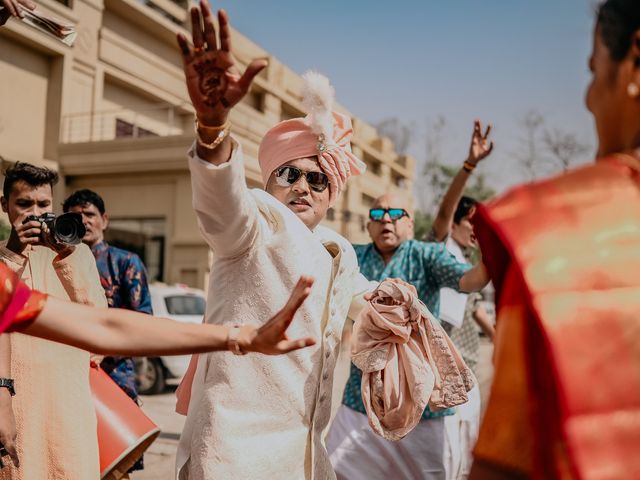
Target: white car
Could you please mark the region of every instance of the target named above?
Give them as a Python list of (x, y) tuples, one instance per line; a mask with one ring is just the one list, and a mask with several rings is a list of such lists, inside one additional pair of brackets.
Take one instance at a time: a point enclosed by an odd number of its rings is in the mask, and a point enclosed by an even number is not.
[[(203, 320), (206, 304), (206, 299), (204, 291), (179, 285), (172, 286), (158, 285), (150, 285), (150, 291), (154, 316), (173, 319), (181, 322), (201, 324)], [(186, 371), (191, 357), (186, 356), (139, 357), (135, 359), (140, 394), (156, 394), (164, 391), (168, 379), (181, 379)]]

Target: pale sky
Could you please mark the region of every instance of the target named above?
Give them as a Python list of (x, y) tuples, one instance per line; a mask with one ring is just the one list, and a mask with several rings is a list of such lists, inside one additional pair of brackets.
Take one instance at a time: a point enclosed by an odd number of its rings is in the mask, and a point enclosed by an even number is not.
[(325, 74), (332, 80), (339, 101), (356, 115), (373, 124), (392, 116), (416, 127), (416, 137), (410, 152), (419, 159), (424, 157), (424, 129), (440, 114), (447, 119), (446, 156), (449, 163), (461, 164), (466, 155), (473, 119), (480, 118), (493, 124), (496, 149), (481, 169), (488, 174), (490, 184), (499, 191), (521, 180), (524, 176), (513, 155), (521, 135), (518, 121), (530, 108), (540, 111), (548, 126), (575, 133), (580, 141), (591, 146), (581, 161), (592, 159), (596, 144), (593, 122), (584, 105), (584, 93), (589, 81), (587, 62), (591, 44), (595, 2), (588, 0), (401, 0), (380, 3), (372, 0), (324, 0), (320, 1), (288, 0), (223, 0), (211, 3), (214, 9), (226, 8), (233, 26), (298, 73), (312, 68)]

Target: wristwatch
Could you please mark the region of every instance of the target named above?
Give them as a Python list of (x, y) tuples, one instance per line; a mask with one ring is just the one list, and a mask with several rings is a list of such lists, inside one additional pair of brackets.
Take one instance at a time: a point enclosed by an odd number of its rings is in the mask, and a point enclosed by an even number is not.
[(15, 396), (14, 380), (9, 378), (0, 378), (0, 388), (6, 388), (8, 389), (11, 396)]

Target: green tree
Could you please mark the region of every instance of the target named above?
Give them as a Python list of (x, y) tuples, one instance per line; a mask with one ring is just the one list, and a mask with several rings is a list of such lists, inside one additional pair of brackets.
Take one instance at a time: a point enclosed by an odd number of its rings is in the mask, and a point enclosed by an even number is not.
[[(434, 215), (437, 211), (442, 199), (453, 179), (460, 169), (460, 166), (452, 166), (443, 164), (437, 161), (432, 161), (426, 165), (423, 172), (423, 176), (432, 191), (433, 201), (429, 208), (429, 214)], [(464, 194), (474, 198), (479, 201), (484, 201), (496, 195), (495, 190), (488, 184), (485, 173), (474, 172), (467, 184), (465, 188)]]
[(433, 221), (433, 216), (427, 213), (423, 213), (421, 210), (416, 210), (414, 216), (414, 235), (415, 239), (420, 240), (424, 240), (427, 236), (431, 228)]

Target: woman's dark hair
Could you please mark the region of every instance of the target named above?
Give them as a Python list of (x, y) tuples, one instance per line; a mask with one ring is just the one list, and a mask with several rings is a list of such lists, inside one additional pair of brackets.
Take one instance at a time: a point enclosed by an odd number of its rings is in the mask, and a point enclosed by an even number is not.
[(456, 210), (454, 214), (454, 224), (460, 224), (461, 220), (471, 212), (473, 208), (475, 208), (478, 202), (474, 199), (467, 196), (462, 196), (457, 206)]
[(105, 212), (105, 207), (103, 199), (94, 191), (87, 189), (83, 189), (75, 192), (66, 199), (63, 204), (63, 210), (66, 214), (72, 207), (90, 204), (94, 205), (99, 211), (102, 216)]
[(8, 199), (14, 184), (19, 181), (23, 181), (33, 187), (37, 187), (49, 184), (52, 188), (59, 180), (58, 174), (54, 171), (44, 167), (40, 167), (24, 162), (16, 162), (15, 164), (7, 168), (4, 173), (5, 177), (3, 187), (3, 196)]
[(606, 0), (598, 6), (597, 15), (597, 23), (600, 29), (601, 38), (610, 52), (611, 58), (616, 61), (620, 61), (624, 59), (630, 49), (633, 34), (640, 29), (640, 0)]

